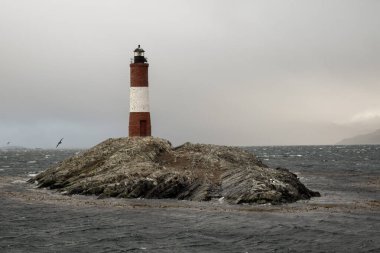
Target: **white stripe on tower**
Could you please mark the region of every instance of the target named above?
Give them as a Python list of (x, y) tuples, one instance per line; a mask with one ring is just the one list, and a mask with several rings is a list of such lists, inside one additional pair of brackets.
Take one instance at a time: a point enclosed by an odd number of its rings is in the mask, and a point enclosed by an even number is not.
[(130, 87), (130, 112), (149, 112), (149, 92), (148, 87)]

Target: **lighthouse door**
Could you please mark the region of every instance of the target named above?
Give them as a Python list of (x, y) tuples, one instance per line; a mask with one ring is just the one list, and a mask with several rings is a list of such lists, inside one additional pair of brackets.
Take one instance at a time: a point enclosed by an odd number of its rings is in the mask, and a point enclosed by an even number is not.
[(146, 136), (147, 134), (147, 121), (145, 120), (140, 120), (140, 136)]

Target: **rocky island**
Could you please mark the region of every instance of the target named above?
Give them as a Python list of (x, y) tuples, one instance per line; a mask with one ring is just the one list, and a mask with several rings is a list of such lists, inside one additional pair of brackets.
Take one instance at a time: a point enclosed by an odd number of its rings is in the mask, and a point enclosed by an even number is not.
[(100, 197), (137, 198), (169, 198), (185, 200), (204, 201), (216, 199), (236, 204), (247, 203), (270, 203), (275, 204), (286, 203), (321, 195), (317, 192), (311, 191), (301, 183), (296, 175), (283, 168), (270, 168), (257, 159), (253, 153), (237, 147), (186, 143), (174, 148), (169, 141), (163, 139), (151, 137), (130, 137), (109, 139), (84, 152), (80, 153), (41, 173), (29, 180), (36, 183), (38, 187), (55, 189), (65, 194), (73, 194), (96, 195)]

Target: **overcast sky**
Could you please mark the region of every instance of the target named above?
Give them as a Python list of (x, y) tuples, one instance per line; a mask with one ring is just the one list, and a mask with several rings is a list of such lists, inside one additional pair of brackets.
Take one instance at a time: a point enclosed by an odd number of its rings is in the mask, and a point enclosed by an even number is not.
[(13, 145), (53, 148), (60, 138), (64, 138), (62, 147), (89, 147), (107, 138), (128, 136), (129, 92), (129, 62), (138, 43), (145, 49), (150, 66), (149, 71), (152, 135), (168, 139), (175, 145), (188, 141), (232, 145), (270, 145), (333, 144), (343, 138), (372, 131), (380, 127), (380, 1), (372, 0), (324, 0), (306, 1), (300, 0), (192, 1), (62, 0), (0, 0), (0, 147), (10, 140)]

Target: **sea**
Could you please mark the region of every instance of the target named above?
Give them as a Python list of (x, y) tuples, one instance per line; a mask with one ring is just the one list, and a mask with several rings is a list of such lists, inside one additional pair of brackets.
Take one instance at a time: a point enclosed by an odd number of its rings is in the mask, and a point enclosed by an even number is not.
[(83, 150), (0, 149), (0, 252), (242, 252), (380, 252), (380, 145), (360, 145), (358, 146), (287, 146), (243, 147), (252, 152), (266, 164), (272, 167), (284, 167), (295, 173), (308, 188), (319, 192), (322, 196), (285, 205), (231, 205), (219, 200), (208, 202), (169, 200), (131, 199), (99, 199), (95, 196), (63, 195), (53, 190), (41, 189), (26, 181), (38, 173)]

